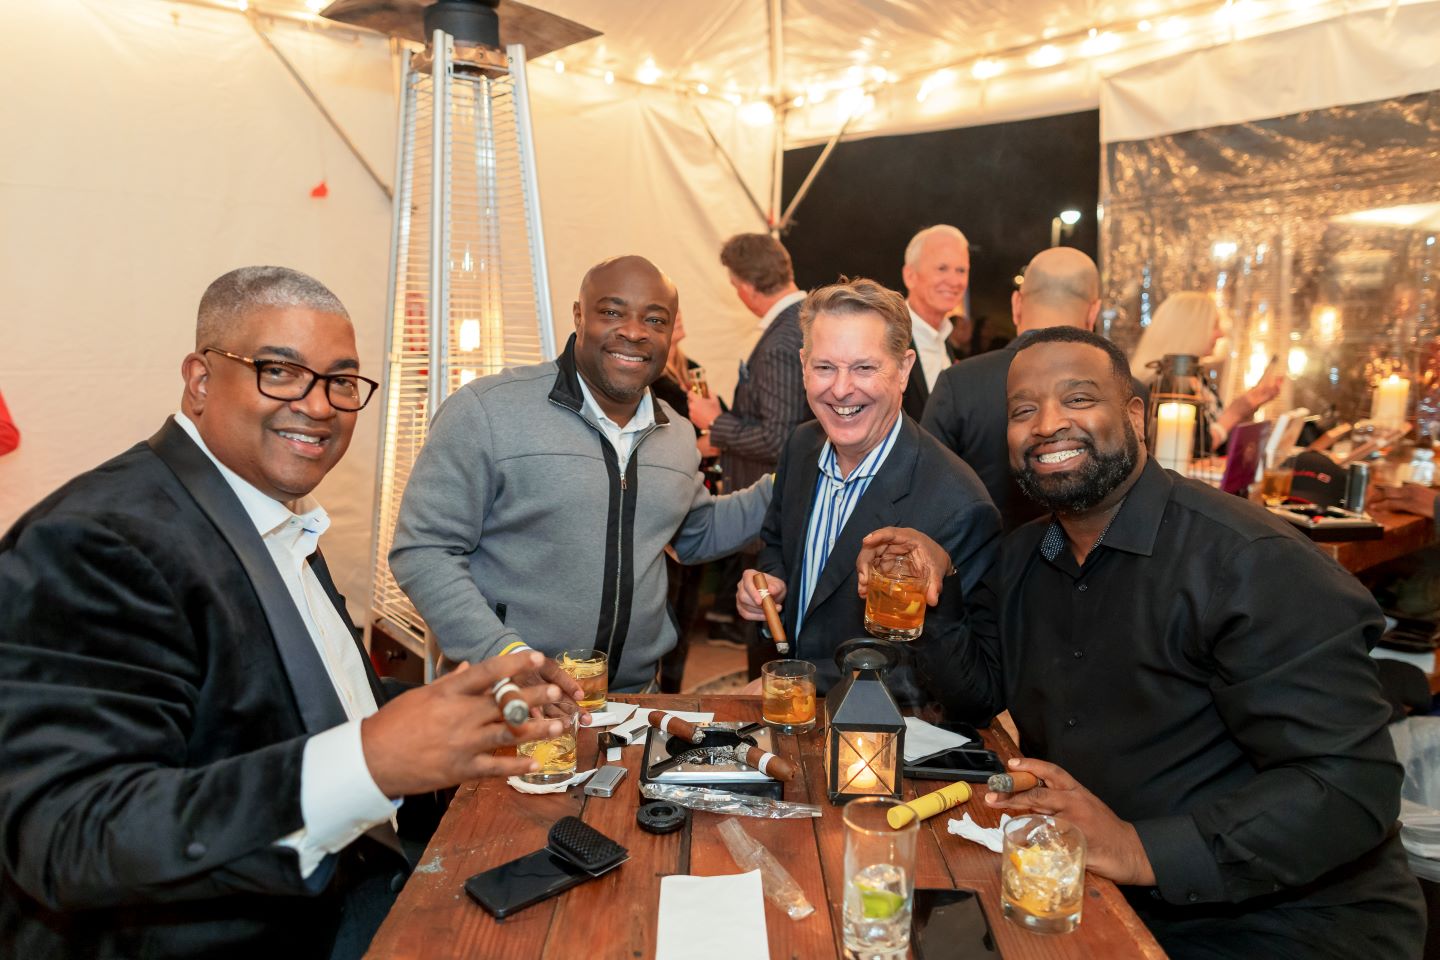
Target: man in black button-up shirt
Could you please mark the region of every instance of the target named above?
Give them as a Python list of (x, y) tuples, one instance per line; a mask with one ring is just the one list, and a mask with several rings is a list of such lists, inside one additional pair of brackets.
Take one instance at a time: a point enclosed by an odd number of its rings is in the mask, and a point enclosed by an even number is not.
[[(1043, 777), (1047, 786), (1011, 797), (988, 795), (995, 808), (1053, 813), (1077, 822), (1088, 838), (1091, 870), (1126, 886), (1130, 900), (1172, 957), (1416, 957), (1423, 942), (1423, 905), (1394, 830), (1402, 775), (1385, 728), (1389, 716), (1367, 651), (1384, 629), (1379, 609), (1361, 585), (1292, 530), (1252, 505), (1161, 469), (1143, 450), (1143, 404), (1134, 397), (1123, 355), (1101, 337), (1059, 327), (1026, 339), (1011, 366), (1008, 388), (1010, 457), (1024, 491), (1055, 513), (1018, 529), (1005, 541), (992, 579), (1000, 641), (977, 634), (951, 664), (949, 709), (976, 720), (1008, 706), (1029, 759), (1017, 764)], [(919, 540), (908, 531), (871, 537), (870, 544), (889, 538)]]

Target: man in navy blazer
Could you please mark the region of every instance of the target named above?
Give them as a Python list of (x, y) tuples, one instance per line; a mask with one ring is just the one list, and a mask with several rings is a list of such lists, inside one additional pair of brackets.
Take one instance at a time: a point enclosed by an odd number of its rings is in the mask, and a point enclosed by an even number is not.
[[(22, 517), (0, 541), (0, 957), (98, 957), (359, 956), (404, 879), (406, 863), (396, 830), (399, 800), (481, 775), (525, 772), (530, 760), (490, 757), (491, 748), (511, 741), (490, 692), (496, 678), (543, 668), (539, 653), (496, 658), (392, 699), (376, 678), (316, 545), (329, 519), (308, 495), (343, 454), (374, 383), (360, 376), (353, 329), (340, 301), (316, 280), (284, 268), (252, 266), (219, 277), (201, 298), (195, 350), (182, 361), (182, 408), (152, 437), (62, 487)], [(560, 696), (559, 688), (541, 682), (525, 691), (532, 706)], [(527, 724), (531, 736), (550, 732), (551, 720)], [(101, 403), (105, 386), (85, 381)]]
[[(933, 699), (922, 685), (927, 659), (947, 656), (937, 639), (949, 623), (969, 621), (967, 599), (994, 557), (1000, 530), (999, 515), (975, 473), (901, 411), (907, 379), (915, 374), (909, 311), (901, 295), (867, 279), (816, 289), (801, 306), (804, 378), (809, 403), (818, 420), (797, 427), (786, 446), (777, 471), (776, 490), (762, 532), (764, 547), (757, 562), (771, 596), (782, 608), (782, 618), (792, 645), (790, 656), (813, 661), (817, 668), (817, 690), (822, 694), (840, 678), (833, 651), (844, 640), (864, 635), (863, 604), (857, 593), (855, 560), (865, 535), (903, 516), (949, 548), (957, 570), (951, 583), (957, 595), (928, 612), (924, 631), (888, 683), (901, 700), (916, 706)], [(737, 608), (746, 619), (764, 619), (748, 569), (737, 591)]]

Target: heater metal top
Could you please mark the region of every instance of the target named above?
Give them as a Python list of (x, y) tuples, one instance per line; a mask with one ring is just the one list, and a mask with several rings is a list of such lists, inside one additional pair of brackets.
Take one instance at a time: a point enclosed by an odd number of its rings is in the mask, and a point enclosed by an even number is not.
[[(527, 58), (534, 59), (559, 49), (600, 36), (600, 32), (565, 18), (513, 0), (500, 0), (496, 9), (499, 19), (501, 49), (511, 44), (524, 44)], [(365, 28), (423, 45), (429, 41), (424, 28), (424, 11), (434, 0), (336, 0), (320, 13), (325, 18)]]

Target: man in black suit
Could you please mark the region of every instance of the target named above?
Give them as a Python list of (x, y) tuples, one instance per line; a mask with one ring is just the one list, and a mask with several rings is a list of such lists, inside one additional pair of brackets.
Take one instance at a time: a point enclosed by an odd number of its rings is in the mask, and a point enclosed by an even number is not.
[(961, 309), (968, 286), (970, 255), (968, 240), (958, 228), (946, 223), (921, 229), (907, 244), (902, 272), (912, 329), (911, 349), (915, 351), (917, 358), (904, 394), (903, 410), (915, 420), (921, 419), (927, 401), (941, 373), (952, 365), (953, 359), (948, 340), (953, 328), (951, 316)]
[[(975, 470), (998, 508), (1006, 533), (1044, 513), (1045, 509), (1021, 493), (1009, 465), (1005, 397), (1007, 373), (1024, 334), (1049, 327), (1067, 326), (1091, 330), (1100, 309), (1099, 273), (1092, 259), (1082, 252), (1071, 247), (1054, 247), (1037, 254), (1026, 268), (1022, 287), (1012, 295), (1012, 313), (1019, 336), (1003, 349), (971, 357), (945, 370), (939, 377), (925, 407), (921, 426)], [(1146, 400), (1149, 396), (1137, 382), (1137, 392)]]
[[(308, 495), (344, 453), (374, 383), (360, 376), (353, 329), (340, 301), (318, 281), (289, 269), (251, 266), (219, 277), (200, 301), (195, 351), (184, 358), (182, 408), (154, 436), (66, 485), (21, 517), (0, 545), (0, 956), (30, 957), (360, 956), (406, 874), (395, 819), (416, 809), (398, 800), (478, 776), (527, 772), (530, 760), (488, 756), (492, 747), (515, 740), (499, 720), (491, 688), (499, 677), (542, 669), (536, 652), (496, 658), (392, 699), (376, 678), (316, 546), (329, 518)], [(540, 682), (523, 694), (532, 706), (555, 700), (560, 688)], [(525, 727), (530, 736), (548, 734), (554, 721), (536, 720)]]
[[(956, 571), (955, 596), (927, 615), (924, 633), (914, 645), (918, 663), (947, 654), (934, 640), (948, 624), (966, 619), (965, 599), (991, 562), (999, 536), (999, 517), (974, 472), (925, 433), (900, 409), (907, 379), (914, 375), (909, 312), (900, 294), (864, 279), (818, 289), (808, 296), (801, 310), (806, 392), (818, 420), (795, 430), (778, 465), (776, 489), (762, 532), (764, 547), (757, 562), (771, 596), (780, 605), (793, 656), (816, 663), (818, 691), (822, 694), (840, 678), (832, 657), (839, 642), (864, 634), (863, 605), (857, 594), (855, 561), (864, 535), (903, 516), (951, 549)], [(737, 607), (746, 620), (764, 619), (748, 569), (737, 592)], [(903, 668), (890, 678), (891, 688), (912, 705), (926, 699), (914, 674)]]

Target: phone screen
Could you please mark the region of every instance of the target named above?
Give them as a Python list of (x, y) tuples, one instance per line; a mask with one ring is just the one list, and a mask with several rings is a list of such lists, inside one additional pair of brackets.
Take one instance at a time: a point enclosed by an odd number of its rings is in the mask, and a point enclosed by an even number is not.
[(913, 939), (916, 960), (956, 957), (1001, 957), (992, 932), (977, 895), (973, 891), (918, 888), (914, 892)]
[(1005, 767), (994, 752), (977, 748), (960, 748), (925, 758), (905, 766), (905, 775), (925, 779), (949, 779), (983, 782), (993, 773), (1004, 772)]
[(471, 877), (464, 884), (465, 892), (497, 918), (503, 918), (589, 879), (592, 875), (543, 849)]

